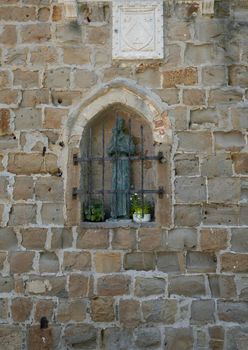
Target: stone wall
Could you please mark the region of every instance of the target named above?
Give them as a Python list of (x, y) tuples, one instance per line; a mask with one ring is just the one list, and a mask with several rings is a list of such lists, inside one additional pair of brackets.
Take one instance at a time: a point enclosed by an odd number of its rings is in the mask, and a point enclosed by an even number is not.
[[(248, 242), (248, 147), (247, 143), (248, 111), (247, 89), (248, 77), (247, 23), (248, 9), (247, 1), (215, 1), (215, 16), (202, 16), (196, 2), (192, 5), (169, 1), (164, 3), (165, 45), (165, 59), (152, 61), (111, 61), (111, 2), (92, 5), (80, 4), (78, 22), (68, 22), (64, 19), (63, 6), (52, 0), (2, 0), (0, 6), (0, 211), (0, 350), (73, 349), (114, 349), (239, 350), (248, 348)], [(128, 79), (158, 96), (168, 105), (173, 134), (166, 166), (167, 188), (173, 188), (167, 204), (173, 209), (162, 208), (170, 218), (162, 225), (150, 228), (85, 229), (78, 222), (71, 227), (66, 206), (70, 193), (68, 189), (67, 156), (68, 145), (65, 136), (70, 126), (68, 122), (71, 114), (81, 100), (89, 96), (92, 90), (116, 78)], [(49, 329), (39, 330), (40, 320), (45, 315), (49, 321)]]

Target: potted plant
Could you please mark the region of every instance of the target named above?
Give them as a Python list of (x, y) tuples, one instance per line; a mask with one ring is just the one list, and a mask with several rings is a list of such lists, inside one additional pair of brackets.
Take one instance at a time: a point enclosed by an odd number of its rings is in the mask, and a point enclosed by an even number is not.
[(99, 201), (93, 201), (95, 202), (90, 202), (84, 211), (84, 217), (86, 221), (95, 222), (99, 222), (104, 221), (104, 212), (103, 203)]
[(151, 206), (149, 202), (144, 198), (142, 203), (142, 198), (135, 193), (131, 197), (131, 214), (134, 222), (140, 223), (147, 222), (151, 221)]

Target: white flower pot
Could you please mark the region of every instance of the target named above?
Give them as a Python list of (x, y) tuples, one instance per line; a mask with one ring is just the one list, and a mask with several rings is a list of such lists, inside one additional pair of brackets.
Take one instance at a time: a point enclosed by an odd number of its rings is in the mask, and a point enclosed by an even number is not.
[(133, 221), (137, 223), (139, 223), (150, 222), (151, 220), (151, 214), (144, 214), (142, 218), (142, 214), (138, 213), (139, 214), (135, 213), (133, 215)]

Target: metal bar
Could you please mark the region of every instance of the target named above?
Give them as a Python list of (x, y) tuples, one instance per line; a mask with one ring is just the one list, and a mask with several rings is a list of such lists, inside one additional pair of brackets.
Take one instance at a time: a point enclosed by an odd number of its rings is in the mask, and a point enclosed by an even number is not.
[(144, 217), (144, 191), (143, 193), (144, 187), (144, 134), (143, 125), (140, 126), (141, 138), (141, 188), (142, 194), (141, 192), (142, 206), (142, 217)]
[[(165, 191), (163, 187), (159, 187), (158, 189), (152, 190), (143, 189), (137, 190), (118, 190), (118, 193), (128, 193), (132, 194), (135, 193), (142, 194), (143, 191), (144, 195), (146, 193), (152, 193), (162, 195), (166, 192)], [(73, 197), (77, 196), (78, 194), (82, 194), (89, 193), (88, 191), (84, 191), (83, 189), (79, 189), (75, 187), (73, 189)], [(90, 192), (92, 194), (102, 194), (103, 190), (94, 190)], [(104, 190), (104, 193), (109, 194), (114, 194), (117, 192), (114, 190)]]
[[(89, 160), (94, 161), (102, 161), (102, 156), (82, 157), (77, 158), (77, 155), (74, 155), (75, 157), (73, 161), (74, 161), (74, 165), (79, 162), (88, 162)], [(159, 155), (155, 156), (146, 156), (144, 155), (143, 159), (146, 160), (157, 160), (161, 162), (163, 162), (164, 157), (162, 153), (163, 152), (159, 152)], [(120, 160), (129, 160), (127, 159), (134, 160), (140, 160), (142, 159), (141, 156), (122, 156), (117, 158)], [(116, 158), (114, 157), (104, 157), (104, 161), (112, 161)]]
[(105, 176), (105, 162), (104, 158), (105, 152), (105, 137), (104, 126), (104, 122), (103, 120), (102, 127), (102, 204), (104, 209), (104, 204), (105, 200), (104, 196)]
[[(118, 158), (117, 145), (118, 147), (117, 139), (117, 135), (116, 133), (115, 146), (115, 151), (116, 149), (115, 156), (115, 165), (116, 171), (115, 188), (115, 212), (114, 217), (116, 220), (117, 216), (117, 212), (118, 208), (117, 209), (118, 197), (117, 189), (118, 179)], [(117, 130), (117, 116), (116, 119), (116, 124), (115, 122), (116, 128), (116, 132)]]
[(131, 153), (131, 119), (129, 119), (128, 122), (129, 141), (128, 150), (128, 169), (129, 177), (128, 188), (128, 192), (126, 196), (127, 198), (127, 218), (129, 218), (130, 214), (130, 189), (131, 171), (130, 161)]
[(90, 158), (92, 155), (92, 130), (90, 127), (89, 132), (89, 136), (88, 153), (89, 160), (88, 165), (89, 163), (88, 170), (88, 204), (89, 204), (91, 200), (92, 188), (92, 160), (91, 162)]

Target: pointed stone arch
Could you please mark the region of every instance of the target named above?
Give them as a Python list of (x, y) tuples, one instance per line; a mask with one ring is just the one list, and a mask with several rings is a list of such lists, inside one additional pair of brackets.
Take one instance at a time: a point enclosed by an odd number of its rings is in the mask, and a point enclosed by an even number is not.
[[(126, 79), (117, 79), (100, 86), (95, 89), (77, 105), (72, 107), (69, 114), (65, 131), (66, 148), (68, 148), (68, 165), (65, 174), (67, 184), (66, 189), (66, 199), (67, 225), (78, 225), (80, 221), (80, 201), (72, 198), (72, 191), (73, 187), (79, 187), (80, 181), (80, 167), (73, 165), (73, 154), (80, 154), (80, 144), (82, 137), (87, 125), (97, 116), (107, 109), (117, 104), (135, 112), (147, 121), (151, 127), (153, 140), (156, 145), (156, 151), (162, 151), (167, 154), (171, 152), (172, 134), (171, 123), (168, 116), (169, 108), (167, 104), (162, 102), (159, 96), (147, 89), (140, 86), (133, 81)], [(159, 221), (165, 221), (167, 227), (171, 222), (171, 205), (168, 205), (171, 200), (170, 192), (167, 187), (167, 193), (163, 202), (163, 207), (169, 208), (167, 215), (157, 213), (157, 217), (160, 217)], [(158, 176), (165, 186), (164, 176), (162, 168), (165, 165), (160, 165), (157, 170)], [(170, 170), (166, 169), (166, 175), (170, 174)], [(166, 168), (170, 167), (169, 162)]]

